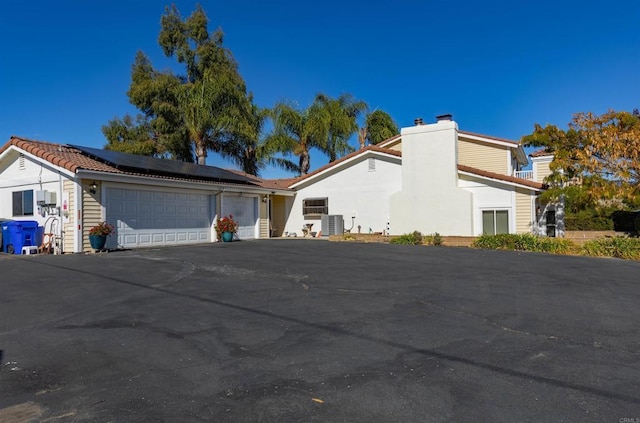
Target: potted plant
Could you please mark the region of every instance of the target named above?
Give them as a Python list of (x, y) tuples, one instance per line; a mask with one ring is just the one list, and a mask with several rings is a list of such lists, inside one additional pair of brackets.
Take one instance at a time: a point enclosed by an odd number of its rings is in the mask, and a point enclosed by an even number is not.
[(90, 228), (89, 233), (89, 239), (91, 247), (95, 250), (103, 250), (106, 243), (107, 236), (108, 236), (114, 233), (114, 227), (106, 222), (103, 221), (97, 225)]
[(228, 215), (230, 216), (225, 216), (216, 220), (215, 229), (219, 240), (221, 239), (225, 242), (229, 242), (233, 240), (233, 236), (237, 231), (238, 225), (236, 221), (234, 220), (232, 215)]

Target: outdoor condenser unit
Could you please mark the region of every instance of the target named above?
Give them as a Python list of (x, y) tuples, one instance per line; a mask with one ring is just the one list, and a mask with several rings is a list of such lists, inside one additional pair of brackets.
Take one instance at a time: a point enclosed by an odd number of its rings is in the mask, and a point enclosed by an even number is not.
[(322, 236), (338, 235), (342, 235), (344, 232), (344, 226), (343, 215), (321, 215), (321, 228)]

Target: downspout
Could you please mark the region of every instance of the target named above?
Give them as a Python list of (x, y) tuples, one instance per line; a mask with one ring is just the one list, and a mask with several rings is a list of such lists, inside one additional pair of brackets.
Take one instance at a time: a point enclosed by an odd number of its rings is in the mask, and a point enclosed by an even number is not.
[[(61, 213), (62, 208), (60, 204), (57, 208), (59, 223), (59, 227), (58, 231), (59, 231), (60, 254), (64, 254), (64, 221), (63, 217)], [(63, 200), (63, 184), (62, 177), (60, 171), (58, 171), (59, 179), (59, 192), (58, 198), (59, 205)]]

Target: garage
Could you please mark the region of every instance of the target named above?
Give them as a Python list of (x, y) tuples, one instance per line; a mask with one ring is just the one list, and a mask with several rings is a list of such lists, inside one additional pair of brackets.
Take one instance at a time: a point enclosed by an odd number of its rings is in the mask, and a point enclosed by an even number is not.
[(117, 237), (110, 237), (108, 248), (129, 248), (211, 242), (211, 196), (197, 191), (173, 190), (155, 190), (142, 188), (138, 189), (119, 187), (106, 187), (105, 198), (106, 221), (114, 225), (117, 231)]
[(252, 239), (256, 238), (256, 234), (258, 219), (258, 206), (256, 197), (234, 196), (225, 195), (222, 200), (222, 216), (232, 215), (234, 219), (238, 224), (237, 236), (241, 239)]

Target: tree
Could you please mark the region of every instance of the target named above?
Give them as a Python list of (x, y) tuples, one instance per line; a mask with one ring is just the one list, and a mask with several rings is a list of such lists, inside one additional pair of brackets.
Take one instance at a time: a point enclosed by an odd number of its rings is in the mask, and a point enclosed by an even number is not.
[(365, 118), (365, 125), (359, 130), (359, 140), (360, 148), (364, 148), (366, 141), (374, 145), (379, 143), (400, 133), (397, 125), (390, 115), (382, 110), (377, 109), (372, 112), (367, 114)]
[(259, 176), (261, 171), (268, 165), (282, 168), (289, 171), (297, 172), (299, 167), (286, 158), (277, 157), (278, 150), (276, 144), (267, 142), (269, 139), (264, 134), (265, 123), (272, 113), (268, 108), (261, 108), (251, 102), (250, 105), (249, 119), (247, 121), (248, 126), (242, 131), (234, 136), (228, 147), (232, 153), (230, 157), (244, 172), (252, 175)]
[(594, 204), (606, 200), (617, 199), (632, 203), (636, 201), (640, 193), (640, 118), (636, 113), (610, 111), (599, 116), (589, 113), (581, 113), (575, 114), (567, 130), (562, 130), (552, 125), (542, 126), (536, 123), (533, 133), (522, 138), (522, 142), (526, 145), (544, 147), (554, 154), (554, 159), (550, 166), (553, 172), (547, 181), (561, 188), (566, 182), (579, 178)]
[(328, 115), (329, 121), (327, 131), (327, 138), (320, 147), (323, 152), (329, 156), (329, 163), (335, 161), (337, 157), (354, 151), (354, 149), (349, 143), (349, 138), (358, 131), (357, 118), (367, 110), (367, 106), (364, 102), (355, 100), (351, 94), (343, 94), (336, 98), (332, 98), (324, 94), (318, 93), (315, 99), (318, 106), (324, 109)]
[[(208, 19), (203, 9), (198, 5), (191, 16), (183, 20), (174, 4), (166, 8), (161, 20), (161, 29), (158, 40), (165, 56), (174, 58), (185, 67), (184, 75), (176, 75), (169, 71), (156, 71), (142, 51), (138, 53), (132, 69), (132, 81), (128, 94), (131, 103), (142, 111), (152, 129), (155, 141), (175, 158), (193, 161), (192, 144), (199, 164), (205, 164), (207, 153), (210, 149), (228, 158), (234, 151), (228, 148), (234, 134), (238, 134), (246, 124), (249, 97), (243, 80), (237, 70), (237, 65), (229, 50), (223, 47), (223, 35), (221, 30), (210, 33), (208, 29)], [(108, 148), (117, 148), (117, 145), (108, 144)]]
[(129, 115), (125, 115), (122, 119), (115, 118), (108, 122), (108, 124), (102, 127), (103, 134), (107, 138), (108, 142), (106, 149), (134, 154), (150, 156), (161, 156), (162, 153), (154, 139), (153, 131), (148, 121), (143, 115), (137, 115), (135, 119)]
[(300, 174), (307, 174), (310, 168), (310, 149), (315, 148), (321, 148), (327, 137), (327, 133), (330, 121), (329, 113), (316, 102), (303, 111), (291, 105), (280, 102), (272, 109), (272, 116), (274, 124), (274, 131), (267, 139), (267, 144), (271, 151), (287, 154), (292, 153), (300, 158), (295, 170)]

